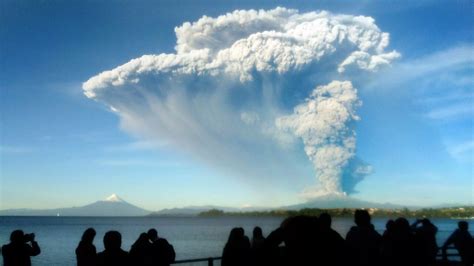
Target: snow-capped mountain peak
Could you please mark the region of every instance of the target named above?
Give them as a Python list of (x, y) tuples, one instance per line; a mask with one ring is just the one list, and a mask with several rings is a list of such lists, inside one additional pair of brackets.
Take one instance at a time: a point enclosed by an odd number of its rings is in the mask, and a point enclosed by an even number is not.
[(114, 194), (111, 195), (105, 199), (105, 201), (110, 202), (124, 202), (124, 200), (122, 199), (114, 193)]

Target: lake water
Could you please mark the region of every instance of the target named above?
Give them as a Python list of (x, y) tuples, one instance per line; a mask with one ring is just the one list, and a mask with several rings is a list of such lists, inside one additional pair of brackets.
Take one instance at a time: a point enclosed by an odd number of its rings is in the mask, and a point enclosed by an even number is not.
[[(122, 217), (118, 218), (110, 217), (0, 217), (0, 244), (5, 244), (9, 242), (9, 234), (16, 229), (22, 229), (27, 233), (34, 232), (42, 251), (40, 255), (32, 258), (33, 265), (75, 265), (75, 249), (85, 229), (92, 226), (98, 233), (94, 242), (99, 252), (103, 250), (102, 238), (105, 232), (111, 230), (118, 230), (122, 235), (122, 248), (127, 251), (141, 232), (145, 232), (151, 228), (156, 228), (161, 236), (166, 238), (175, 248), (177, 259), (185, 259), (220, 256), (230, 231), (234, 227), (243, 227), (250, 238), (254, 226), (260, 226), (263, 230), (265, 236), (279, 226), (283, 218), (271, 217), (232, 217), (210, 218), (172, 218), (150, 217)], [(432, 219), (439, 230), (437, 235), (438, 245), (442, 244), (452, 231), (456, 229), (458, 220), (452, 219)], [(333, 218), (333, 227), (344, 237), (353, 224), (352, 218)], [(377, 231), (383, 232), (387, 219), (375, 218), (373, 222)], [(188, 265), (206, 265), (196, 263)], [(471, 222), (470, 226), (471, 230), (473, 226)]]

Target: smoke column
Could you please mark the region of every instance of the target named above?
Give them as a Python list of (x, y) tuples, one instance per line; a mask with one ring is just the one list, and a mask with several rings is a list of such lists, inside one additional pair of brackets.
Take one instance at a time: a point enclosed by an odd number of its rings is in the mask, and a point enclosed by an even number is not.
[(356, 90), (348, 79), (354, 74), (373, 73), (400, 57), (396, 51), (386, 51), (389, 41), (389, 34), (381, 31), (371, 17), (334, 14), (324, 11), (301, 13), (296, 10), (277, 7), (271, 10), (239, 10), (214, 18), (204, 16), (196, 22), (187, 22), (175, 28), (177, 40), (174, 53), (142, 56), (116, 68), (96, 75), (83, 84), (84, 93), (87, 97), (104, 103), (121, 118), (121, 127), (135, 137), (149, 141), (165, 142), (176, 149), (234, 175), (255, 178), (297, 178), (302, 174), (300, 164), (295, 158), (299, 156), (292, 152), (302, 141), (306, 155), (314, 167), (316, 182), (302, 193), (308, 198), (326, 195), (343, 195), (354, 192), (355, 185), (372, 169), (356, 157), (356, 136), (353, 125), (359, 118), (355, 111), (361, 104)]

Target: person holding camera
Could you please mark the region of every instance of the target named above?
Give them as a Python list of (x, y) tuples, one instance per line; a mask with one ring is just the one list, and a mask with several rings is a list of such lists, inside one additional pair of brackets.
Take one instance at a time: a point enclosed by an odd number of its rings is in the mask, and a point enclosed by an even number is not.
[(40, 254), (40, 248), (35, 240), (35, 236), (33, 233), (29, 234), (24, 234), (23, 230), (16, 230), (11, 233), (10, 238), (10, 243), (2, 246), (2, 251), (4, 266), (31, 266), (31, 261), (30, 257)]

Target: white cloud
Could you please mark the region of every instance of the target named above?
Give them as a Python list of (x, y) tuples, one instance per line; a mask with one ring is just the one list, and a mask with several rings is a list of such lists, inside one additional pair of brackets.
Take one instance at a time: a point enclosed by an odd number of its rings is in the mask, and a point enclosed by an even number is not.
[(389, 41), (388, 33), (381, 32), (370, 17), (343, 15), (335, 15), (325, 11), (299, 14), (296, 10), (278, 8), (268, 11), (240, 10), (215, 18), (204, 17), (194, 23), (186, 23), (175, 29), (177, 36), (177, 54), (145, 55), (113, 70), (104, 72), (82, 84), (87, 97), (95, 98), (100, 90), (106, 87), (116, 87), (140, 83), (140, 76), (153, 72), (156, 74), (181, 75), (185, 74), (212, 75), (224, 74), (237, 77), (242, 81), (251, 80), (253, 71), (282, 73), (297, 70), (316, 62), (342, 48), (349, 50), (348, 55), (342, 55), (339, 69), (341, 73), (346, 67), (356, 64), (360, 69), (375, 70), (381, 65), (385, 65), (400, 55), (394, 51), (384, 53)]
[[(121, 128), (145, 141), (164, 141), (178, 150), (205, 161), (229, 174), (265, 180), (279, 178), (297, 178), (309, 175), (297, 147), (297, 138), (303, 138), (306, 153), (314, 163), (318, 161), (316, 169), (319, 180), (327, 180), (325, 189), (340, 193), (353, 190), (353, 181), (347, 190), (342, 178), (347, 169), (351, 169), (353, 180), (360, 180), (364, 175), (354, 170), (355, 134), (347, 123), (357, 120), (354, 108), (359, 104), (355, 90), (349, 82), (333, 83), (315, 90), (309, 99), (296, 107), (296, 114), (288, 115), (295, 103), (303, 101), (294, 95), (306, 95), (310, 87), (292, 88), (293, 83), (305, 84), (313, 81), (314, 75), (326, 76), (338, 76), (347, 69), (373, 72), (400, 56), (396, 51), (385, 51), (389, 43), (389, 34), (381, 31), (370, 17), (333, 14), (325, 11), (302, 13), (292, 9), (278, 8), (271, 10), (238, 10), (216, 18), (204, 17), (193, 23), (187, 22), (175, 29), (177, 38), (176, 53), (142, 56), (114, 69), (100, 73), (83, 84), (84, 95), (105, 103), (121, 118)], [(305, 115), (303, 109), (316, 100), (319, 109), (326, 110), (325, 116), (319, 113)], [(332, 166), (325, 168), (323, 163), (329, 160)]]

